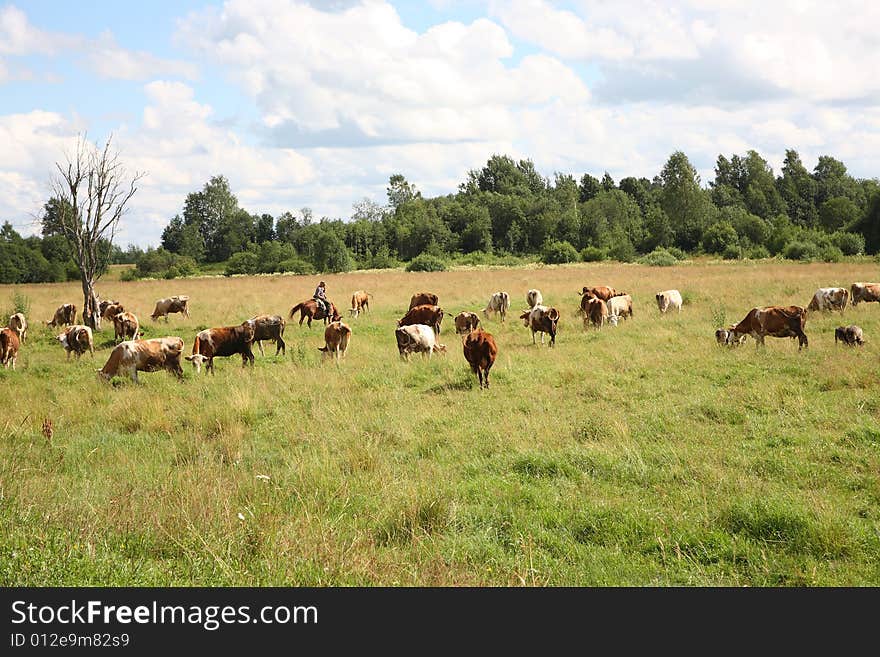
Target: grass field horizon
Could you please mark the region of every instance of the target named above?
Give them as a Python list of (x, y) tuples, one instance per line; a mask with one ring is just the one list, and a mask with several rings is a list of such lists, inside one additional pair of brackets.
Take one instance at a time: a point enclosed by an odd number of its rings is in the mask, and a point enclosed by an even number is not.
[[(96, 355), (69, 361), (45, 321), (62, 302), (83, 303), (79, 283), (0, 286), (0, 310), (11, 308), (14, 293), (28, 298), (29, 341), (21, 348), (17, 371), (0, 369), (4, 406), (0, 471), (0, 582), (5, 586), (120, 585), (242, 586), (411, 585), (448, 586), (875, 586), (880, 584), (880, 304), (863, 304), (840, 313), (808, 315), (809, 348), (799, 354), (796, 341), (768, 338), (760, 351), (751, 339), (735, 350), (716, 346), (714, 329), (741, 320), (754, 305), (807, 305), (816, 288), (880, 280), (878, 263), (866, 260), (837, 263), (694, 262), (659, 268), (617, 263), (466, 269), (433, 273), (374, 271), (318, 276), (205, 277), (173, 280), (99, 281), (97, 291), (138, 314), (147, 337), (181, 336), (187, 353), (201, 328), (233, 325), (261, 312), (286, 316), (293, 305), (310, 297), (320, 277), (353, 331), (349, 352), (340, 366), (322, 362), (323, 322), (308, 328), (288, 319), (285, 357), (267, 342), (253, 369), (242, 370), (240, 357), (216, 359), (217, 376), (196, 375), (186, 362), (183, 383), (163, 372), (140, 375), (141, 383), (101, 384), (95, 374), (111, 353), (113, 330), (106, 322), (95, 337)], [(481, 319), (500, 347), (490, 390), (480, 390), (465, 360), (450, 318), (461, 310), (479, 311), (497, 289), (509, 292), (513, 304), (507, 321)], [(393, 329), (416, 291), (435, 291), (445, 312), (441, 339), (450, 349), (446, 356), (400, 362)], [(616, 327), (586, 331), (575, 313), (583, 285), (611, 285), (634, 296), (634, 317)], [(562, 313), (556, 349), (536, 346), (518, 316), (532, 287)], [(189, 294), (191, 318), (149, 319), (157, 297)], [(659, 316), (653, 294), (679, 288), (686, 301), (681, 315)], [(853, 349), (834, 344), (834, 327), (852, 323), (865, 329), (866, 346)], [(372, 293), (371, 311), (355, 320), (347, 316), (350, 295), (359, 288)], [(40, 429), (47, 417), (55, 427), (50, 441)]]

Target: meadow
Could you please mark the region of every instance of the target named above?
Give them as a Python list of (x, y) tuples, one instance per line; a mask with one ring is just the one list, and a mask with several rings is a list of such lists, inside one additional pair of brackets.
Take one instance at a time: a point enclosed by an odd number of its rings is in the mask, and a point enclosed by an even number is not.
[[(112, 325), (96, 334), (96, 355), (66, 362), (64, 350), (43, 323), (63, 301), (83, 305), (78, 283), (0, 286), (0, 309), (11, 308), (14, 293), (28, 298), (30, 329), (15, 372), (0, 369), (3, 410), (0, 416), (0, 585), (552, 586), (880, 586), (880, 305), (864, 304), (840, 314), (808, 315), (809, 349), (798, 353), (796, 340), (770, 338), (760, 352), (751, 339), (735, 350), (715, 345), (714, 328), (741, 320), (752, 306), (808, 303), (816, 287), (880, 280), (877, 262), (866, 260), (839, 263), (693, 262), (663, 268), (611, 263), (414, 273), (375, 271), (324, 276), (329, 297), (344, 309), (356, 288), (372, 292), (371, 313), (345, 320), (354, 330), (349, 352), (340, 366), (321, 360), (323, 325), (287, 324), (287, 354), (275, 357), (272, 342), (246, 371), (238, 357), (216, 360), (217, 376), (196, 375), (186, 362), (183, 383), (164, 372), (141, 375), (141, 383), (102, 384), (96, 377), (113, 344)], [(259, 313), (282, 314), (311, 295), (319, 277), (273, 276), (98, 283), (98, 291), (138, 314), (147, 337), (182, 336), (188, 354), (198, 329), (233, 324)], [(463, 357), (450, 317), (462, 310), (480, 310), (496, 289), (509, 292), (513, 306), (507, 321), (482, 320), (500, 345), (490, 390), (481, 390)], [(446, 356), (400, 362), (393, 330), (414, 291), (434, 291), (447, 312), (440, 340), (449, 347)], [(576, 312), (582, 285), (610, 285), (632, 293), (635, 317), (615, 327), (586, 331)], [(528, 289), (537, 287), (562, 316), (556, 349), (536, 345), (518, 317)], [(189, 294), (191, 319), (172, 314), (168, 324), (148, 318), (157, 297)], [(858, 350), (834, 344), (833, 327), (851, 323), (862, 326), (867, 343)], [(686, 301), (681, 315), (659, 316), (654, 293), (679, 288)], [(41, 430), (45, 418), (54, 424), (51, 438)]]

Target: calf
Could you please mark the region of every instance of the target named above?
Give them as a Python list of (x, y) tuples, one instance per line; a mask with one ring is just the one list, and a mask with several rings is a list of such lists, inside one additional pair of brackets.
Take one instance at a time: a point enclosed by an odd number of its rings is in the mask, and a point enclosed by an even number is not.
[(796, 306), (771, 306), (763, 308), (753, 308), (741, 322), (731, 328), (734, 340), (744, 335), (750, 335), (756, 339), (756, 347), (764, 345), (764, 336), (781, 337), (797, 337), (799, 342), (799, 351), (803, 348), (808, 346), (808, 340), (804, 330), (806, 319), (806, 309)]
[(88, 351), (94, 356), (93, 335), (91, 327), (83, 325), (73, 325), (60, 334), (55, 337), (64, 347), (67, 353), (67, 360), (69, 360), (71, 352), (75, 353), (78, 360), (82, 354)]
[(64, 326), (64, 327), (76, 324), (76, 304), (63, 304), (57, 308), (52, 319), (45, 321), (46, 326), (60, 327)]
[(160, 317), (165, 317), (167, 323), (169, 314), (174, 313), (182, 313), (185, 317), (189, 318), (188, 307), (188, 301), (189, 297), (184, 295), (177, 295), (169, 298), (165, 298), (157, 300), (154, 310), (150, 317), (155, 321)]
[(105, 381), (109, 381), (115, 376), (129, 376), (134, 382), (138, 383), (137, 372), (153, 372), (164, 369), (176, 375), (180, 380), (184, 377), (180, 358), (185, 344), (181, 338), (176, 336), (139, 340), (125, 341), (115, 346), (103, 368), (98, 371), (98, 378)]
[(0, 362), (6, 370), (11, 365), (13, 370), (15, 370), (16, 361), (20, 345), (20, 341), (18, 332), (8, 327), (0, 330)]
[(139, 323), (137, 316), (129, 312), (118, 312), (117, 314), (110, 316), (114, 326), (114, 339), (118, 342), (130, 339), (132, 340), (140, 338)]
[(835, 328), (835, 345), (840, 341), (849, 346), (862, 346), (864, 343), (863, 336), (863, 332), (861, 328), (855, 325), (851, 325), (844, 327), (843, 326)]
[(433, 293), (424, 292), (420, 292), (412, 295), (410, 302), (409, 309), (422, 305), (428, 305), (437, 306), (439, 303), (439, 296)]
[(322, 352), (322, 359), (325, 357), (333, 357), (339, 363), (341, 357), (344, 357), (349, 344), (352, 332), (350, 327), (341, 321), (335, 321), (328, 324), (324, 331), (325, 346), (318, 349)]
[(413, 306), (397, 323), (398, 327), (418, 324), (422, 324), (430, 326), (434, 329), (435, 333), (439, 335), (440, 331), (440, 327), (444, 314), (444, 310), (437, 305), (425, 305)]
[(677, 310), (680, 314), (683, 302), (682, 297), (679, 291), (675, 289), (671, 289), (656, 293), (655, 297), (660, 313), (665, 314), (668, 310), (673, 309)]
[(262, 340), (273, 340), (276, 345), (276, 357), (279, 353), (286, 354), (286, 345), (282, 337), (286, 326), (286, 321), (282, 316), (262, 315), (258, 315), (246, 321), (254, 327), (254, 342), (258, 347), (263, 356), (264, 352), (262, 345)]
[(539, 305), (522, 314), (519, 318), (524, 320), (524, 324), (530, 328), (533, 338), (533, 344), (536, 344), (536, 333), (541, 332), (541, 344), (544, 345), (544, 333), (549, 334), (551, 338), (549, 346), (551, 347), (555, 346), (555, 339), (557, 331), (558, 322), (560, 317), (558, 310), (552, 307)]
[(873, 283), (857, 282), (852, 284), (850, 292), (850, 302), (852, 306), (856, 306), (860, 302), (880, 302), (880, 283)]
[(480, 321), (478, 315), (472, 312), (463, 311), (454, 318), (455, 332), (458, 334), (466, 334), (476, 329), (479, 325)]
[(358, 290), (352, 294), (350, 314), (357, 318), (360, 313), (369, 310), (369, 297), (373, 295), (363, 290)]
[(531, 289), (527, 291), (526, 299), (528, 308), (531, 309), (538, 305), (542, 305), (544, 300), (540, 291), (536, 289)]
[(483, 311), (484, 315), (488, 320), (490, 312), (498, 313), (502, 322), (505, 321), (506, 314), (510, 307), (510, 299), (508, 293), (499, 291), (493, 294), (490, 298), (485, 309)]
[(586, 308), (584, 314), (584, 328), (586, 328), (588, 323), (592, 324), (597, 329), (601, 329), (603, 325), (607, 320), (609, 314), (606, 302), (597, 297), (593, 297), (587, 298), (585, 295), (584, 299), (587, 299)]
[(16, 313), (11, 315), (9, 319), (8, 328), (17, 332), (21, 345), (26, 342), (27, 331), (28, 325), (25, 317), (23, 313)]
[(253, 367), (255, 358), (251, 348), (254, 337), (254, 327), (247, 321), (237, 326), (206, 329), (198, 333), (195, 339), (191, 355), (184, 358), (192, 363), (196, 371), (200, 373), (202, 364), (206, 365), (206, 373), (215, 374), (213, 361), (215, 357), (226, 357), (241, 353), (243, 367), (249, 364)]
[(472, 370), (478, 377), (480, 388), (489, 388), (489, 373), (496, 359), (498, 348), (493, 336), (489, 333), (479, 328), (468, 333), (463, 342), (464, 357), (470, 365)]
[(720, 328), (715, 331), (716, 344), (734, 347), (732, 346), (738, 346), (742, 344), (747, 336), (743, 334), (735, 338), (732, 330), (733, 326), (728, 329), (724, 328)]
[(422, 324), (399, 326), (395, 332), (400, 358), (408, 361), (410, 353), (421, 353), (429, 358), (434, 352), (446, 353), (446, 346), (437, 342), (437, 337), (432, 327)]
[(608, 310), (609, 315), (613, 315), (627, 319), (627, 317), (631, 318), (633, 316), (632, 303), (632, 297), (628, 294), (621, 294), (610, 298), (607, 302)]

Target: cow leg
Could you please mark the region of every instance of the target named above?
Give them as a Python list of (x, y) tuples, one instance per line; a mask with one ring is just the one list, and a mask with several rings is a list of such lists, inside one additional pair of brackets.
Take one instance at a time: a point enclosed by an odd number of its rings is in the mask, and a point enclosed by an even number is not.
[(276, 340), (276, 357), (280, 351), (282, 354), (286, 354), (286, 346), (282, 338), (278, 337)]
[[(262, 342), (261, 340), (257, 340), (256, 343), (262, 356), (266, 355), (264, 353), (264, 351), (262, 346)], [(276, 350), (276, 354), (277, 356), (277, 352)]]
[(808, 340), (806, 334), (802, 331), (798, 331), (799, 351), (803, 348), (808, 348)]

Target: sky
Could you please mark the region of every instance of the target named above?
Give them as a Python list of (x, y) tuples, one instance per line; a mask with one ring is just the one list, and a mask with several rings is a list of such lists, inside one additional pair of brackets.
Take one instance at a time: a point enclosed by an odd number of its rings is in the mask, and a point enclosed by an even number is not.
[(551, 181), (556, 173), (655, 177), (673, 151), (685, 151), (707, 185), (719, 154), (762, 153), (777, 174), (787, 148), (796, 149), (809, 170), (823, 154), (841, 159), (856, 178), (880, 177), (880, 4), (866, 1), (752, 0), (609, 1), (491, 0), (322, 0), (152, 0), (148, 3), (0, 0), (0, 217), (25, 235), (38, 231), (35, 221), (48, 197), (55, 164), (64, 161), (80, 134), (101, 145), (111, 136), (128, 171), (145, 173), (116, 235), (119, 245), (158, 246), (164, 226), (181, 210), (187, 194), (199, 190), (213, 175), (225, 175), (241, 206), (253, 214), (312, 211), (315, 217), (349, 218), (354, 204), (367, 199), (384, 205), (389, 176), (400, 172), (427, 197), (455, 192), (469, 170), (480, 168), (494, 153), (529, 159)]

